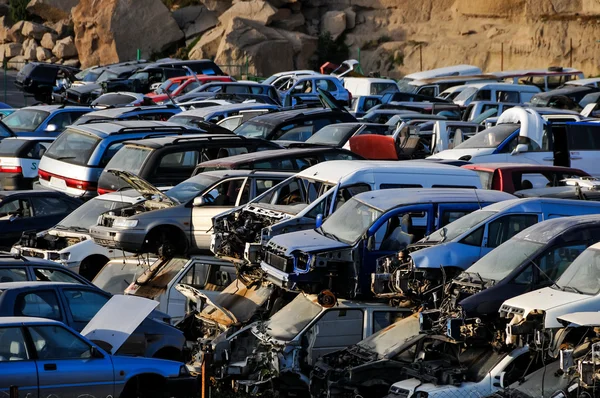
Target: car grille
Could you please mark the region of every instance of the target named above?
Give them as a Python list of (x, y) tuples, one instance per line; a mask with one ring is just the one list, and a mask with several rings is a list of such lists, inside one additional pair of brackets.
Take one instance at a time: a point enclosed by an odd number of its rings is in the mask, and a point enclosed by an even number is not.
[(267, 264), (284, 272), (289, 273), (293, 272), (293, 264), (292, 260), (286, 257), (275, 254), (269, 251), (266, 251), (264, 260), (266, 264)]

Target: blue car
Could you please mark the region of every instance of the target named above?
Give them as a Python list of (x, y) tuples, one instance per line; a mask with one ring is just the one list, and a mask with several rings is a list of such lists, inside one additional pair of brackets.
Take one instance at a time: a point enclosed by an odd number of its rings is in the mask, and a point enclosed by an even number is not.
[(332, 290), (334, 294), (351, 298), (361, 295), (370, 295), (371, 275), (375, 270), (376, 260), (381, 257), (395, 253), (439, 228), (486, 205), (514, 198), (511, 194), (496, 191), (449, 188), (431, 188), (427, 189), (403, 188), (360, 193), (348, 200), (321, 224), (317, 221), (317, 229), (289, 233), (276, 236), (269, 241), (264, 251), (261, 267), (269, 280), (288, 290), (301, 290), (307, 293), (318, 293), (326, 289)]
[(2, 122), (12, 130), (17, 136), (24, 137), (57, 137), (67, 126), (72, 124), (83, 115), (93, 110), (88, 107), (69, 106), (59, 105), (44, 105), (42, 106), (35, 106), (25, 107), (17, 110), (2, 119)]

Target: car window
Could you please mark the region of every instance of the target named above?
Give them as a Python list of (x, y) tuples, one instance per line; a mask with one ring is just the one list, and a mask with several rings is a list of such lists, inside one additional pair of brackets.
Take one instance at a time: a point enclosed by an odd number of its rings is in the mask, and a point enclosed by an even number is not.
[(57, 198), (49, 197), (31, 197), (31, 201), (33, 209), (34, 216), (38, 217), (58, 215), (67, 213), (71, 210), (65, 201), (63, 201)]
[(318, 79), (315, 81), (317, 87), (325, 91), (332, 92), (334, 92), (338, 90), (334, 82), (328, 79)]
[(263, 94), (264, 90), (263, 87), (259, 86), (253, 86), (255, 85), (251, 86), (250, 85), (250, 89), (251, 93), (256, 94)]
[(582, 243), (570, 243), (548, 249), (538, 256), (535, 262), (542, 272), (540, 272), (540, 281), (556, 281), (563, 273), (566, 269), (587, 247), (587, 245)]
[(497, 102), (506, 102), (519, 103), (520, 99), (519, 92), (515, 91), (497, 91), (496, 95), (497, 99), (496, 98)]
[(194, 81), (192, 81), (182, 88), (180, 94), (183, 94), (188, 93), (193, 90), (201, 86), (200, 85), (198, 82)]
[(494, 248), (530, 226), (538, 222), (538, 216), (533, 214), (514, 214), (501, 217), (489, 223), (488, 234), (487, 247)]
[(244, 117), (240, 116), (234, 116), (229, 118), (228, 118), (221, 123), (219, 123), (219, 127), (220, 126), (227, 129), (231, 131), (235, 130), (242, 122)]
[(283, 158), (284, 159), (278, 159), (256, 162), (253, 165), (253, 169), (260, 170), (296, 170), (295, 165), (291, 159), (287, 159)]
[(57, 320), (61, 320), (61, 313), (56, 293), (52, 290), (42, 290), (40, 291), (20, 294), (15, 301), (15, 305), (14, 310), (15, 316), (26, 316), (47, 318)]
[[(280, 128), (270, 139), (273, 140), (285, 140), (305, 142), (313, 133), (313, 121), (307, 121), (300, 123), (287, 125)], [(329, 124), (329, 121), (322, 126)]]
[(74, 130), (68, 129), (55, 140), (46, 153), (48, 157), (69, 163), (85, 166), (100, 140), (97, 136), (83, 133)]
[(334, 160), (359, 160), (360, 158), (352, 153), (340, 152), (335, 152), (331, 153), (325, 153), (324, 155), (324, 159), (325, 161)]
[(205, 286), (209, 270), (209, 266), (205, 264), (199, 263), (194, 263), (182, 278), (180, 283), (186, 284), (201, 290)]
[(41, 159), (41, 158), (47, 150), (51, 144), (52, 143), (46, 142), (36, 142), (36, 143), (31, 146), (31, 147), (25, 155), (25, 157), (32, 159)]
[(435, 96), (435, 87), (431, 86), (424, 86), (426, 87), (422, 87), (418, 92), (418, 94), (427, 96), (431, 96), (431, 97)]
[(344, 310), (333, 309), (326, 312), (306, 333), (307, 338), (302, 340), (310, 343), (312, 348), (326, 348), (340, 346), (345, 347), (349, 345), (354, 344), (362, 340), (363, 332), (363, 311), (358, 309), (354, 310)]
[(25, 341), (23, 330), (19, 327), (5, 327), (0, 329), (0, 362), (28, 360), (30, 358)]
[(475, 96), (474, 101), (487, 101), (491, 100), (491, 90), (487, 89), (489, 90), (479, 90)]
[(61, 112), (52, 117), (49, 121), (47, 125), (51, 125), (51, 124), (56, 126), (56, 131), (61, 132), (69, 125), (76, 121), (83, 113), (79, 113)]
[(67, 304), (67, 306), (75, 322), (89, 322), (104, 305), (108, 302), (109, 298), (104, 295), (92, 291), (75, 289), (66, 289), (63, 291)]
[(14, 282), (27, 281), (28, 279), (26, 270), (23, 268), (0, 268), (0, 283), (10, 282)]
[(82, 284), (79, 280), (66, 272), (62, 270), (47, 268), (39, 267), (34, 269), (35, 280), (39, 281), (60, 282)]
[(270, 189), (282, 181), (280, 180), (264, 179), (260, 178), (256, 180), (256, 196), (258, 196)]
[(461, 242), (459, 242), (467, 245), (481, 247), (484, 231), (485, 226), (481, 226), (461, 240)]
[(102, 157), (100, 162), (100, 166), (106, 166), (108, 163), (123, 146), (123, 142), (114, 142), (107, 147)]
[(227, 93), (232, 93), (236, 94), (238, 93), (243, 94), (250, 93), (250, 89), (248, 86), (228, 85), (224, 87), (224, 92)]
[(70, 331), (59, 325), (49, 325), (45, 326), (29, 326), (28, 329), (37, 352), (37, 355), (40, 360), (61, 359), (85, 359), (91, 357), (91, 346)]
[(177, 152), (171, 153), (164, 155), (160, 161), (157, 172), (159, 175), (162, 168), (162, 172), (166, 170), (177, 171), (173, 169), (194, 169), (199, 162), (199, 151), (183, 151), (181, 152)]
[(314, 165), (318, 163), (318, 159), (310, 157), (306, 157), (304, 158), (297, 158), (295, 159), (296, 165), (296, 170), (303, 170)]
[(224, 181), (220, 183), (203, 195), (205, 202), (205, 206), (235, 206), (240, 191), (245, 180), (246, 179), (242, 178), (240, 179), (233, 179)]
[(29, 201), (25, 199), (14, 199), (2, 203), (0, 207), (0, 220), (8, 218), (13, 215), (23, 218), (31, 217), (31, 209)]
[(373, 311), (373, 324), (372, 329), (373, 327), (372, 333), (374, 334), (403, 318), (403, 313), (399, 311)]

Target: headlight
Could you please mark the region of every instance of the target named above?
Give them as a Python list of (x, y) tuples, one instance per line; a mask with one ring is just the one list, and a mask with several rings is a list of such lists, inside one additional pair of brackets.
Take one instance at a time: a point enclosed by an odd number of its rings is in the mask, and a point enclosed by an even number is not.
[(52, 261), (55, 261), (60, 259), (60, 254), (55, 252), (49, 252), (48, 255), (48, 259)]
[(123, 218), (116, 218), (113, 224), (113, 227), (118, 228), (132, 228), (137, 226), (138, 222), (138, 220), (134, 220)]
[(60, 253), (60, 260), (62, 261), (66, 261), (70, 259), (70, 254), (72, 253), (68, 252), (63, 252), (65, 253)]

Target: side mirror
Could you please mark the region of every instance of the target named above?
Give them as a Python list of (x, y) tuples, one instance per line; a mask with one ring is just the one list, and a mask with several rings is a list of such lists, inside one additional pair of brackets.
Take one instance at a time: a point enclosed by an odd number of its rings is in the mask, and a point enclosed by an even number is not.
[(91, 348), (91, 357), (94, 358), (100, 359), (104, 358), (104, 355), (99, 351), (97, 347), (93, 346)]
[(511, 155), (515, 155), (521, 153), (528, 152), (528, 146), (525, 144), (518, 144), (514, 150), (512, 151)]
[(199, 196), (195, 198), (194, 198), (193, 202), (193, 206), (196, 207), (200, 207), (205, 205), (206, 203), (206, 202), (203, 196)]
[(504, 379), (506, 374), (506, 372), (501, 372), (501, 373), (493, 378), (495, 379), (493, 385), (495, 387), (503, 388), (505, 387), (504, 383)]
[(316, 221), (315, 225), (317, 229), (321, 227), (323, 223), (323, 216), (322, 214), (318, 214), (316, 217)]
[(369, 236), (367, 242), (367, 250), (371, 251), (374, 250), (375, 246), (375, 236)]
[(50, 132), (54, 132), (58, 130), (57, 126), (54, 124), (50, 124), (46, 126), (45, 131)]

